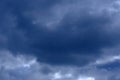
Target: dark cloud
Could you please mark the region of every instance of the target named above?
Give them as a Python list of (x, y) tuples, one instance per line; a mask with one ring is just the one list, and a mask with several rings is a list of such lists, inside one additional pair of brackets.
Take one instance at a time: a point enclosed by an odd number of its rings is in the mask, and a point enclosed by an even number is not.
[[(2, 35), (1, 39), (0, 44), (1, 44), (0, 48), (3, 49), (5, 48), (15, 52), (29, 53), (37, 56), (40, 61), (46, 62), (54, 64), (64, 64), (62, 65), (69, 64), (80, 64), (78, 65), (88, 64), (90, 60), (91, 61), (95, 60), (96, 58), (102, 54), (101, 49), (109, 47), (112, 47), (118, 44), (119, 44), (119, 33), (111, 32), (113, 31), (111, 27), (116, 26), (114, 25), (110, 24), (115, 22), (113, 20), (117, 14), (115, 16), (111, 15), (116, 12), (108, 12), (111, 7), (112, 1), (110, 0), (101, 2), (99, 0), (88, 3), (90, 2), (88, 0), (82, 1), (72, 1), (74, 0), (66, 1), (59, 1), (55, 0), (51, 1), (47, 0), (24, 0), (18, 1), (12, 0), (8, 1), (8, 0), (1, 1), (0, 5), (1, 4), (2, 8), (0, 8), (0, 18), (1, 16), (0, 23), (0, 34)], [(5, 39), (4, 42), (2, 39)], [(80, 56), (75, 56), (78, 55)]]

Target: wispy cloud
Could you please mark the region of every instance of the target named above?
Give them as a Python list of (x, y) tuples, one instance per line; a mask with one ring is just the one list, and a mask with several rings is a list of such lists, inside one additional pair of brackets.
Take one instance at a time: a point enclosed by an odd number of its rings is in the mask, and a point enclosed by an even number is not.
[(117, 56), (109, 56), (96, 61), (96, 64), (99, 64), (97, 65), (101, 64), (105, 64), (117, 61), (120, 61), (120, 55), (115, 55)]

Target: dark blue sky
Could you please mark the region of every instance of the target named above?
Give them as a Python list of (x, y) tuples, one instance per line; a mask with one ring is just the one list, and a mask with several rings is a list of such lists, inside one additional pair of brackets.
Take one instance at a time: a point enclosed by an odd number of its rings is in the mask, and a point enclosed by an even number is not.
[[(68, 80), (68, 79), (59, 74), (65, 74), (64, 71), (59, 67), (64, 67), (66, 71), (67, 70), (64, 66), (72, 67), (74, 66), (80, 68), (78, 73), (75, 68), (73, 73), (70, 74), (79, 74), (82, 76), (75, 76), (69, 79), (70, 80), (119, 80), (118, 74), (120, 63), (120, 55), (119, 51), (120, 47), (120, 25), (119, 21), (120, 17), (120, 0), (91, 0), (93, 1), (87, 0), (0, 0), (0, 56), (0, 70), (0, 78), (3, 80), (9, 80), (5, 78), (7, 72), (9, 74), (10, 80), (20, 80), (17, 78), (21, 77), (22, 80), (48, 80), (48, 74), (42, 74), (45, 73), (53, 73), (56, 71), (57, 78), (51, 79), (49, 80), (58, 80), (56, 79), (63, 80)], [(43, 71), (38, 71), (32, 74), (32, 72), (28, 75), (37, 75), (35, 74), (47, 76), (47, 78), (38, 78), (34, 76), (30, 79), (25, 75), (17, 74), (15, 76), (16, 70), (16, 66), (15, 69), (13, 64), (24, 67), (29, 64), (30, 69), (40, 70), (38, 65), (31, 68), (32, 63), (39, 64), (45, 64)], [(49, 66), (54, 67), (58, 66), (62, 71), (53, 70), (54, 68), (51, 70)], [(23, 64), (16, 59), (17, 55), (20, 60), (24, 59), (23, 60), (26, 65), (22, 66)], [(13, 67), (13, 69), (8, 71), (6, 68), (6, 64), (8, 69), (9, 65)], [(30, 62), (32, 56), (36, 59), (35, 62)], [(102, 73), (106, 73), (106, 77), (102, 75)], [(92, 76), (94, 79), (87, 77), (85, 76)], [(5, 60), (5, 65), (1, 62)], [(22, 58), (18, 56), (25, 56)], [(15, 63), (11, 62), (15, 60)], [(27, 72), (24, 69), (23, 72)], [(83, 69), (83, 72), (80, 70)], [(91, 72), (91, 75), (88, 73)], [(113, 77), (114, 79), (110, 78)]]

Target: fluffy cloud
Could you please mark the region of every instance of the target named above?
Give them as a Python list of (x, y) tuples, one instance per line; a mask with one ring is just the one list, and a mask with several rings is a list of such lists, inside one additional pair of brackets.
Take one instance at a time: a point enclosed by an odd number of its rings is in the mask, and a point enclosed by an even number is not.
[[(71, 80), (75, 79), (78, 80), (76, 79), (83, 80), (85, 78), (87, 80), (91, 80), (91, 78), (87, 77), (87, 76), (82, 79), (83, 78), (78, 76), (81, 74), (76, 71), (76, 68), (68, 67), (70, 68), (55, 66), (57, 67), (49, 65), (37, 62), (37, 60), (35, 58), (26, 56), (24, 55), (13, 55), (11, 52), (7, 51), (0, 51), (0, 78), (3, 80), (22, 80), (20, 79), (25, 80), (49, 80), (47, 79), (54, 80), (61, 80), (65, 79), (64, 80), (68, 79)], [(78, 75), (75, 75), (76, 74)]]
[(19, 55), (13, 55), (10, 51), (6, 50), (2, 50), (1, 52), (0, 50), (0, 78), (3, 80), (34, 80), (119, 80), (120, 78), (118, 72), (119, 74), (119, 68), (115, 69), (114, 71), (112, 70), (108, 70), (105, 68), (101, 68), (95, 67), (98, 65), (88, 65), (83, 67), (69, 66), (54, 66), (49, 64), (43, 63), (37, 61), (36, 57), (25, 55), (17, 54)]

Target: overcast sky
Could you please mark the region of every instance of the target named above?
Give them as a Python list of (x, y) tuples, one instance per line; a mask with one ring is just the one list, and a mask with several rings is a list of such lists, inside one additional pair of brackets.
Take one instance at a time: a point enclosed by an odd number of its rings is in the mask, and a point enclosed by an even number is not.
[(120, 0), (0, 0), (0, 80), (120, 80), (120, 49)]

